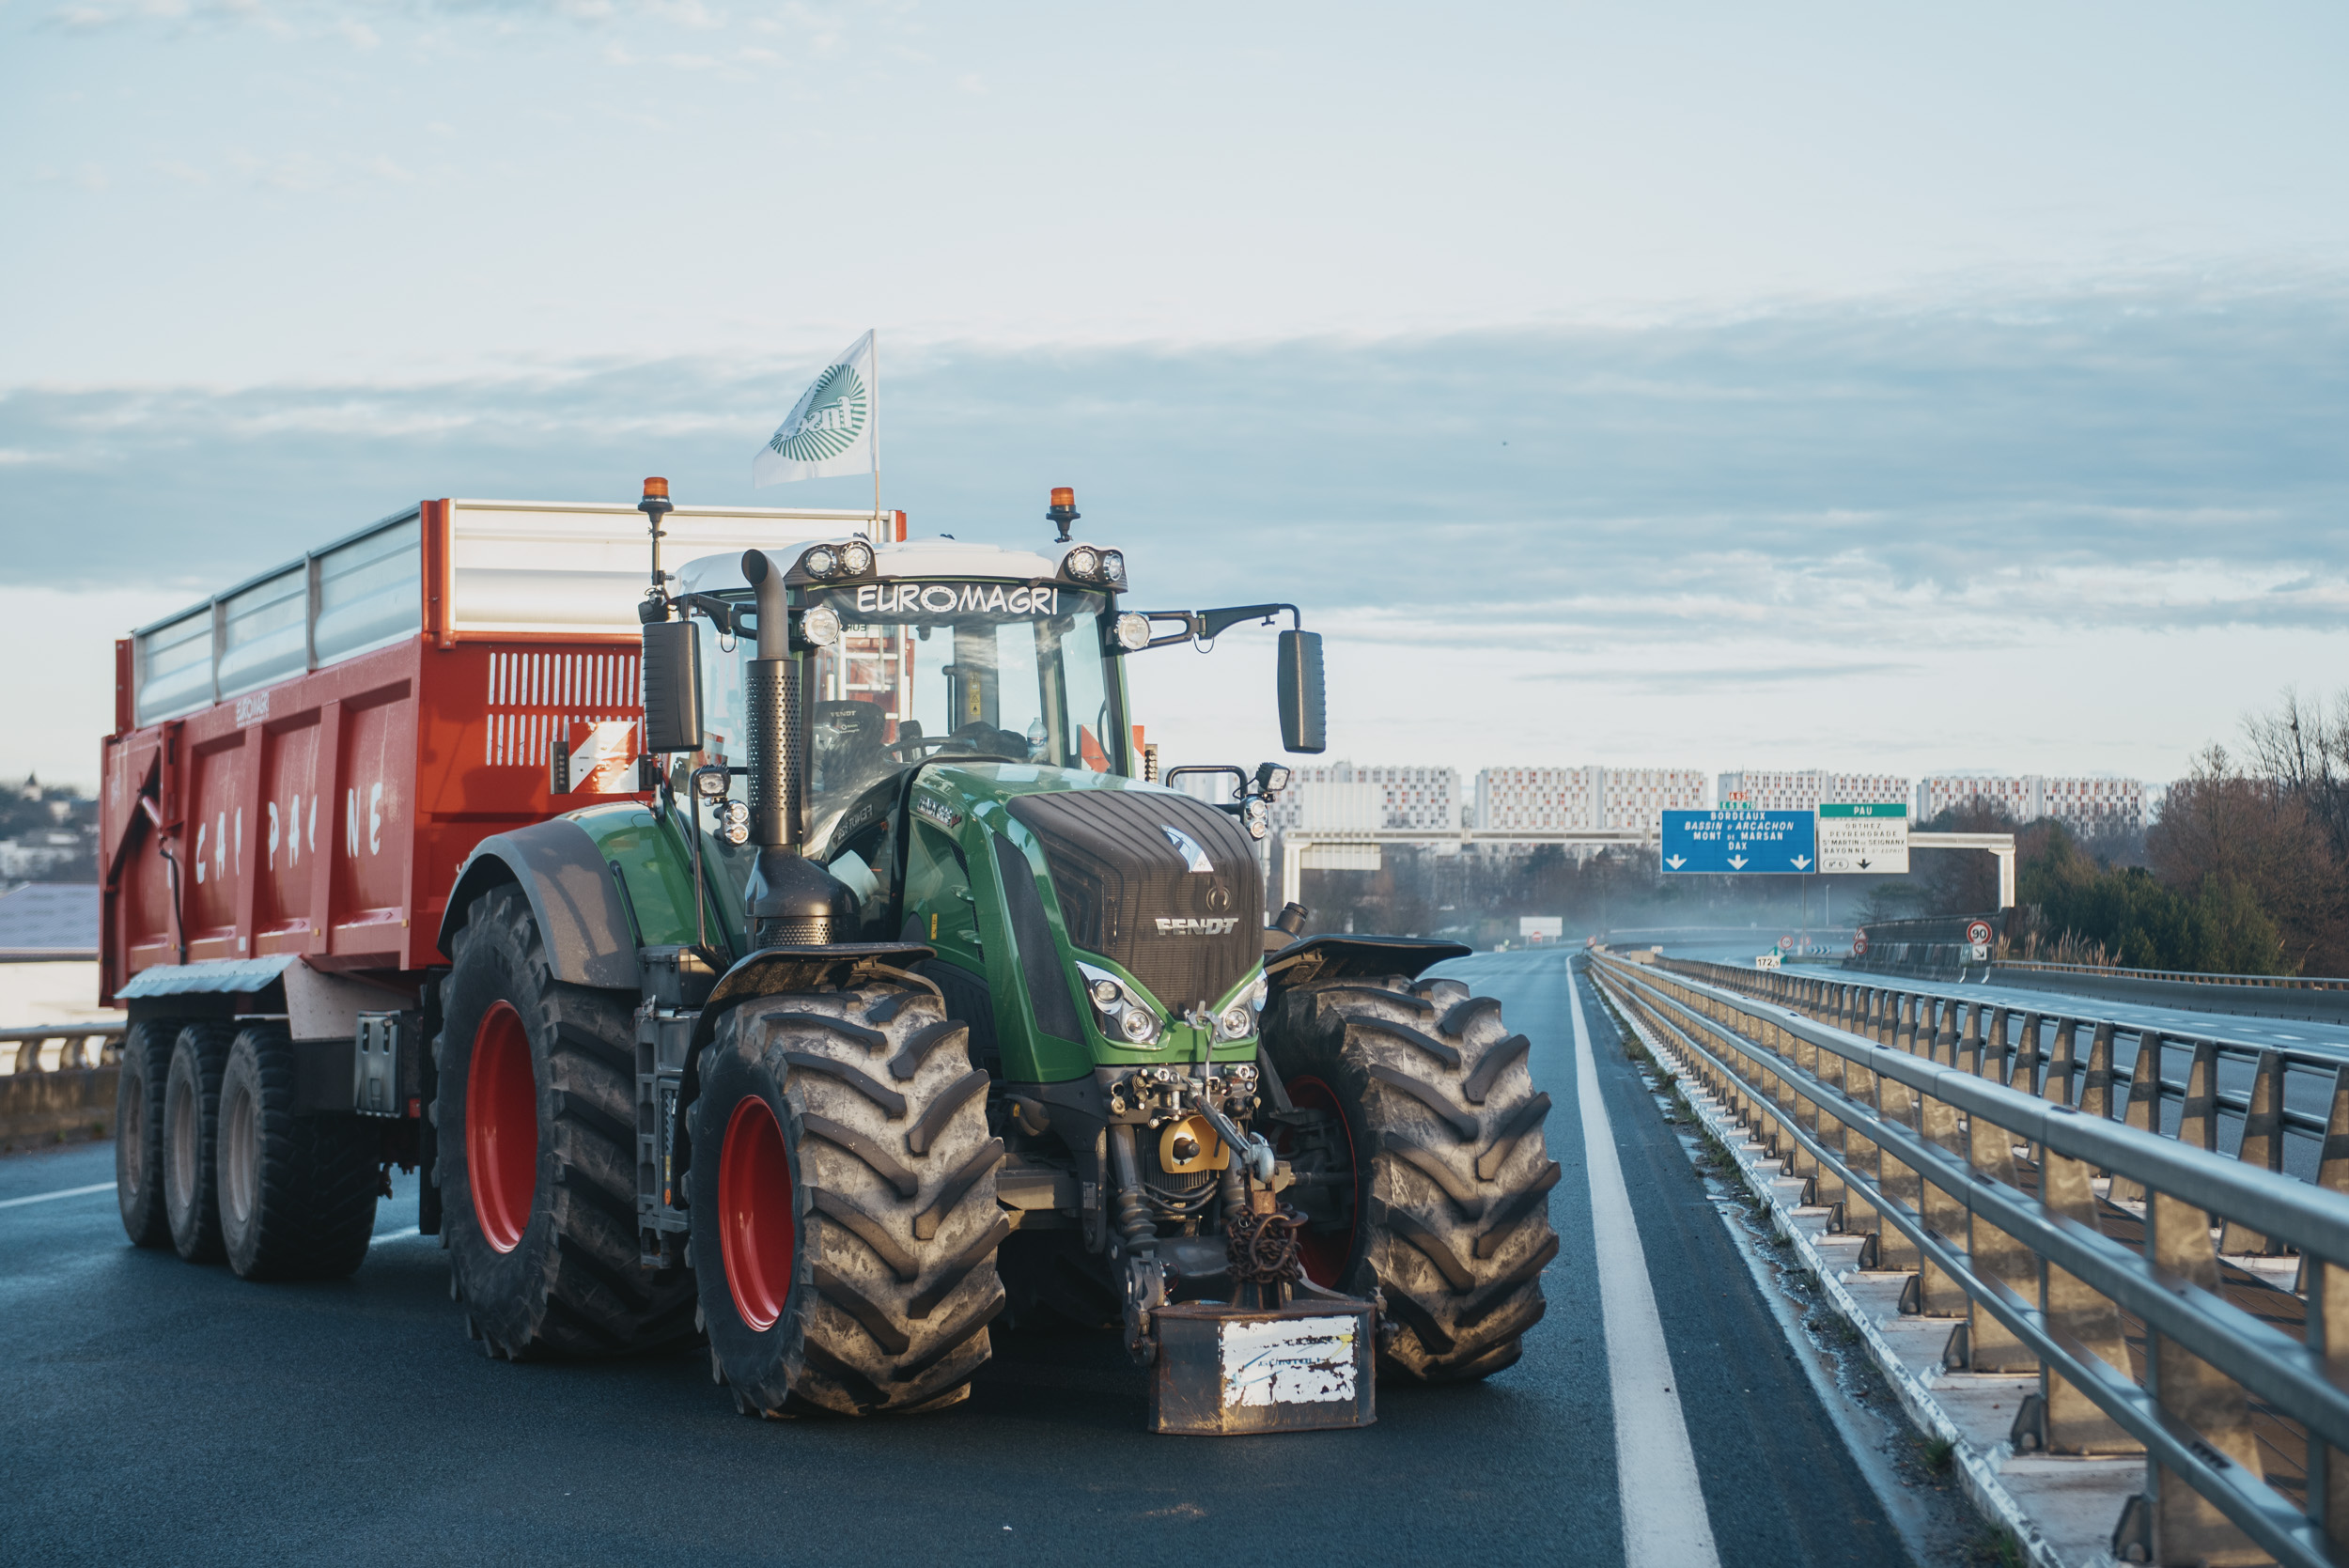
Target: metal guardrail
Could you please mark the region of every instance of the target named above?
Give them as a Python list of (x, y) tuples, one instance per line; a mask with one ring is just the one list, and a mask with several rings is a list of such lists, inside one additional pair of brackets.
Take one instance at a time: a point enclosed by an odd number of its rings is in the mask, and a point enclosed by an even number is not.
[(2349, 991), (2349, 978), (2220, 973), (2002, 959), (1997, 963), (1998, 969), (2075, 975), (2104, 979), (2147, 981), (2295, 990)]
[[(2317, 1183), (2300, 1183), (2274, 1168), (2282, 1134), (2279, 1067), (2261, 1073), (2237, 1158), (2214, 1149), (2216, 1045), (2199, 1041), (2186, 1085), (2186, 1140), (2157, 1132), (2158, 1067), (2134, 1083), (2111, 1067), (2112, 1026), (2098, 1025), (2083, 1074), (2066, 1031), (2058, 1056), (2041, 1057), (2038, 1027), (2015, 1049), (2000, 1008), (1940, 999), (1921, 1011), (1884, 987), (1672, 960), (1635, 965), (1600, 952), (1593, 972), (1610, 1001), (1720, 1099), (1846, 1233), (1863, 1234), (1862, 1265), (1913, 1272), (1904, 1309), (1956, 1319), (1944, 1365), (1980, 1372), (2039, 1373), (2040, 1390), (2015, 1421), (2015, 1443), (2068, 1454), (2146, 1454), (2149, 1483), (2115, 1527), (2113, 1554), (2169, 1564), (2276, 1561), (2324, 1568), (2349, 1558), (2349, 1063), (2337, 1059)], [(2285, 1292), (2222, 1264), (2220, 1252), (2301, 1253), (2301, 1291)], [(2305, 1468), (2263, 1457), (2305, 1443)], [(2132, 1364), (2130, 1323), (2141, 1334), (2143, 1374)], [(2114, 1120), (2116, 1094), (2126, 1083), (2126, 1120)]]
[(10, 1074), (41, 1072), (40, 1054), (51, 1042), (61, 1043), (57, 1071), (104, 1065), (118, 1062), (126, 1025), (119, 1022), (93, 1022), (0, 1029), (0, 1048), (12, 1048)]

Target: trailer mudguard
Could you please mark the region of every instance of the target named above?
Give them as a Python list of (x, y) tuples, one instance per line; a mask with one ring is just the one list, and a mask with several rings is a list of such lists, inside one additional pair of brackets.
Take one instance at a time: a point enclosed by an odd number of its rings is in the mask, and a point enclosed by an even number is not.
[(468, 856), (450, 895), (437, 939), (443, 955), (452, 954), (455, 938), (475, 898), (503, 882), (514, 882), (524, 892), (542, 939), (553, 978), (566, 984), (640, 992), (641, 973), (632, 922), (596, 839), (574, 820), (556, 818), (483, 839)]
[(1347, 935), (1324, 935), (1304, 939), (1265, 956), (1266, 979), (1272, 989), (1346, 978), (1399, 974), (1413, 978), (1439, 962), (1470, 955), (1472, 949), (1455, 942), (1423, 939)]

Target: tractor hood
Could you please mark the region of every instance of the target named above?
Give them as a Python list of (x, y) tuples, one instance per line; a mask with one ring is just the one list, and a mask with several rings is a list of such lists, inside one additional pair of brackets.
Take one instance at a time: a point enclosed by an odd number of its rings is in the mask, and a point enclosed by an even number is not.
[[(965, 849), (1004, 865), (1002, 848), (1012, 848), (1037, 877), (1047, 921), (1058, 925), (1069, 951), (1107, 959), (1133, 977), (1174, 1015), (1220, 1004), (1261, 962), (1263, 884), (1257, 848), (1234, 817), (1178, 791), (1110, 774), (1009, 763), (976, 762), (926, 767), (912, 788), (913, 816), (960, 837)], [(1020, 923), (1021, 893), (1007, 888), (1007, 906), (1025, 968), (1030, 959)], [(1044, 977), (1029, 971), (1031, 989)]]

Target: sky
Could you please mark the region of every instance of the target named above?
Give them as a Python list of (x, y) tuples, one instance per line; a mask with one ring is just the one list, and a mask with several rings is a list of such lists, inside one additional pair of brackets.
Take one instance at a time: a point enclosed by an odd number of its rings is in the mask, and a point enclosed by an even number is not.
[[(1075, 484), (1091, 535), (1128, 549), (1140, 598), (1173, 605), (1294, 598), (1330, 640), (1332, 754), (1370, 762), (2113, 772), (2163, 781), (2282, 689), (2349, 685), (2349, 14), (2327, 7), (1598, 7), (730, 5), (722, 0), (0, 0), (0, 170), (18, 241), (0, 254), (0, 653), (19, 671), (0, 770), (90, 780), (109, 714), (113, 636), (424, 496), (630, 499), (647, 472), (707, 504), (856, 505), (864, 479), (752, 489), (750, 457), (823, 360), (869, 326), (880, 333), (884, 493), (915, 528), (1034, 547), (1049, 486)], [(1236, 630), (1208, 657), (1164, 650), (1134, 664), (1139, 711), (1174, 761), (1254, 760), (1274, 751), (1269, 640)]]

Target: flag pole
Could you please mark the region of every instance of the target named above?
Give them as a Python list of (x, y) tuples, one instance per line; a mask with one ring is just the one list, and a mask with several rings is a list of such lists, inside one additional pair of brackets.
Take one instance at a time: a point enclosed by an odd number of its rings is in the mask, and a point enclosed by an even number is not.
[(879, 462), (879, 354), (877, 330), (874, 334), (872, 355), (873, 374), (872, 404), (873, 428), (871, 442), (871, 456), (874, 495), (874, 527), (872, 536), (875, 543), (883, 542)]

